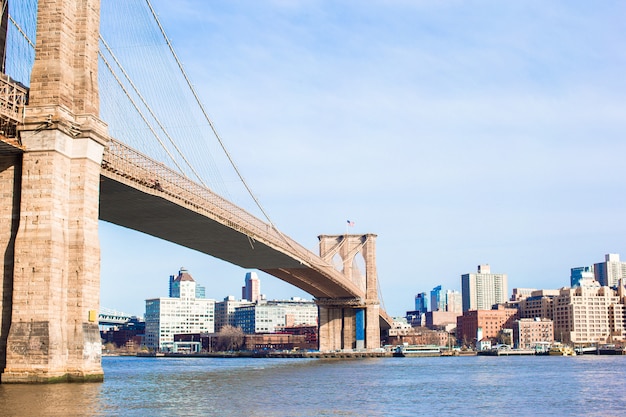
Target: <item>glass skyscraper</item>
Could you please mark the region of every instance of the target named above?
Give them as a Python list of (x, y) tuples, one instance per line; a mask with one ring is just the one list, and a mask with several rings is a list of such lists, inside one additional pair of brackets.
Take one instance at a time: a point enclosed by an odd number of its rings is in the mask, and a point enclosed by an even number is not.
[(428, 301), (426, 293), (423, 292), (418, 294), (415, 297), (415, 311), (421, 312), (422, 313), (426, 313), (428, 310)]

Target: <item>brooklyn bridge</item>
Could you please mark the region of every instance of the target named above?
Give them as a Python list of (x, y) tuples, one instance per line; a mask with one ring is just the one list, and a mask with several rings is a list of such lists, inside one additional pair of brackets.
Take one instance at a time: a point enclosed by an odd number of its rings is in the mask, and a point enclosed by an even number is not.
[[(319, 350), (379, 349), (382, 329), (389, 327), (391, 320), (380, 305), (376, 264), (376, 235), (320, 234), (317, 255), (282, 233), (268, 217), (263, 221), (210, 188), (211, 171), (201, 163), (208, 157), (175, 134), (149, 104), (151, 93), (157, 89), (171, 99), (184, 86), (198, 104), (194, 110), (222, 148), (221, 141), (149, 1), (130, 2), (141, 8), (169, 51), (172, 69), (182, 82), (175, 86), (164, 83), (151, 89), (142, 85), (155, 74), (145, 73), (140, 82), (132, 78), (117, 53), (100, 31), (101, 5), (99, 0), (3, 0), (0, 45), (3, 60), (0, 81), (0, 244), (3, 251), (0, 306), (0, 382), (8, 383), (103, 380), (98, 315), (100, 308), (100, 249), (97, 222), (101, 220), (152, 235), (240, 266), (266, 272), (311, 294), (319, 306)], [(121, 119), (107, 116), (112, 108), (131, 109)], [(355, 267), (356, 256), (363, 256), (365, 272)], [(338, 257), (342, 264), (338, 269), (332, 260)]]

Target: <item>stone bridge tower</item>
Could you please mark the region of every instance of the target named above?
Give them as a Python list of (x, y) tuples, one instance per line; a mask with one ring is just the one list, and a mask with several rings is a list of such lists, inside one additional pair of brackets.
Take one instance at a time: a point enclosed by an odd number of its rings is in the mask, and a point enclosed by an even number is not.
[(342, 271), (345, 277), (352, 280), (355, 275), (353, 268), (355, 258), (359, 253), (363, 256), (365, 263), (365, 282), (355, 282), (364, 290), (365, 298), (361, 300), (353, 299), (318, 299), (320, 351), (364, 349), (370, 350), (380, 348), (380, 306), (378, 291), (375, 244), (376, 234), (352, 235), (345, 235), (323, 235), (319, 236), (320, 257), (330, 263), (335, 256), (339, 255), (342, 262)]
[(20, 138), (26, 152), (10, 157), (1, 154), (0, 187), (15, 190), (16, 195), (2, 193), (1, 225), (2, 263), (2, 322), (0, 338), (0, 381), (4, 383), (75, 381), (101, 381), (103, 377), (98, 319), (100, 283), (100, 255), (98, 224), (100, 166), (107, 133), (106, 125), (99, 120), (98, 70), (99, 22), (100, 0), (39, 0), (35, 60), (32, 72), (29, 99)]

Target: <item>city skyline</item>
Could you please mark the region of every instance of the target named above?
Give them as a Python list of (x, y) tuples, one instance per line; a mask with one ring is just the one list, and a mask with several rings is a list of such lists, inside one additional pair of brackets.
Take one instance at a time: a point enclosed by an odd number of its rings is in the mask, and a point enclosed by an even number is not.
[[(626, 82), (622, 75), (626, 57), (620, 52), (626, 35), (620, 20), (625, 7), (618, 2), (595, 4), (567, 1), (511, 3), (487, 1), (480, 4), (446, 3), (369, 2), (356, 4), (260, 2), (184, 1), (174, 3), (157, 0), (152, 3), (235, 161), (278, 229), (317, 254), (317, 235), (345, 233), (347, 218), (354, 223), (348, 233), (377, 233), (377, 268), (383, 301), (390, 315), (402, 315), (414, 302), (405, 294), (439, 286), (460, 290), (459, 276), (486, 262), (509, 276), (509, 287), (567, 287), (571, 268), (598, 263), (606, 253), (626, 253), (622, 215), (626, 168), (619, 159), (624, 150)], [(182, 265), (195, 272), (210, 293), (238, 294), (245, 270), (204, 255), (101, 222), (100, 235), (102, 244), (101, 305), (131, 311), (154, 294), (161, 275)], [(307, 294), (260, 272), (266, 294), (280, 298)]]
[[(464, 275), (475, 275), (470, 273), (468, 274), (462, 274), (459, 278), (459, 288), (448, 288), (438, 285), (428, 292), (417, 292), (421, 289), (414, 290), (414, 296), (410, 297), (406, 308), (399, 314), (394, 314), (393, 317), (404, 317), (404, 313), (417, 309), (417, 301), (418, 296), (425, 296), (426, 305), (423, 312), (429, 311), (435, 311), (430, 304), (432, 296), (434, 291), (440, 292), (444, 297), (443, 304), (447, 307), (447, 300), (445, 297), (451, 293), (457, 297), (462, 296), (462, 283)], [(243, 272), (241, 279), (243, 286), (239, 287), (241, 293), (239, 297), (231, 293), (213, 296), (209, 290), (205, 298), (220, 301), (230, 296), (235, 300), (245, 301), (244, 293), (246, 293), (246, 287), (250, 279), (256, 281), (255, 285), (257, 293), (261, 284), (261, 280), (255, 272), (241, 268)], [(265, 294), (258, 293), (258, 299), (270, 299), (274, 301), (287, 300), (294, 298), (313, 299), (311, 295), (303, 292), (293, 286), (286, 284), (285, 290), (293, 289), (293, 294), (285, 296), (267, 298)], [(530, 290), (526, 287), (524, 285), (507, 289), (505, 301), (511, 300), (517, 290)], [(106, 306), (107, 308), (139, 317), (143, 317), (143, 313), (136, 313), (137, 310), (133, 308), (124, 310), (124, 309)], [(570, 288), (574, 287), (570, 281), (564, 285), (553, 288), (537, 287), (532, 290), (558, 290), (562, 288)], [(176, 274), (184, 274), (189, 273), (189, 269), (182, 266)], [(202, 294), (205, 294), (205, 289), (201, 281), (195, 279), (196, 285), (202, 287)], [(168, 296), (172, 296), (171, 280), (177, 275), (170, 275), (170, 287), (168, 292)], [(481, 267), (489, 269), (491, 265), (478, 265), (479, 273)], [(604, 254), (607, 259), (611, 255), (616, 256), (619, 260), (619, 254)], [(155, 295), (144, 299), (157, 298), (162, 295)], [(582, 267), (574, 267), (569, 270), (572, 272)], [(582, 268), (589, 268), (593, 271), (593, 263), (592, 266), (585, 266)], [(592, 272), (590, 280), (596, 281)], [(274, 278), (266, 274), (266, 277)]]

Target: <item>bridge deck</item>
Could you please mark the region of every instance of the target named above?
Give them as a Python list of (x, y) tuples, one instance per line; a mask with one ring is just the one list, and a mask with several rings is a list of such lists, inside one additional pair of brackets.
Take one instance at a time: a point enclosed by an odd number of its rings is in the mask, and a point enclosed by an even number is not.
[(101, 177), (100, 206), (100, 219), (149, 234), (216, 257), (245, 268), (259, 269), (286, 281), (318, 298), (333, 298), (364, 299), (364, 291), (355, 284), (349, 281), (331, 265), (274, 229), (271, 225), (262, 222), (236, 206), (206, 189), (120, 143), (113, 140), (105, 152)]

